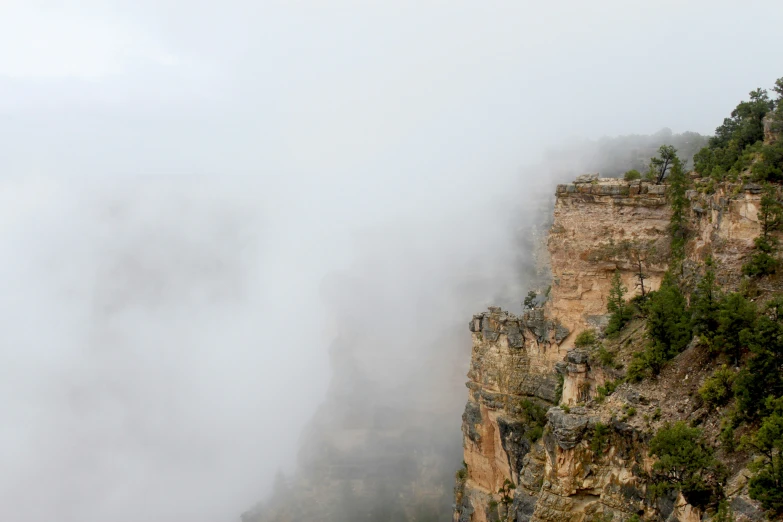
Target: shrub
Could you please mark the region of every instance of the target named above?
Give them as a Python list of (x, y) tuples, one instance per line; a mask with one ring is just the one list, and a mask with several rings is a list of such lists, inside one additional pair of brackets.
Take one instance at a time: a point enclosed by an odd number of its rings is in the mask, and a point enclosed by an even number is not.
[(699, 390), (700, 397), (710, 406), (714, 407), (726, 404), (732, 396), (732, 387), (736, 374), (724, 365), (720, 369), (716, 370), (714, 374), (706, 380)]
[(542, 407), (528, 399), (523, 399), (520, 404), (527, 428), (526, 435), (531, 442), (535, 442), (540, 439), (543, 434), (543, 429), (547, 421), (546, 418), (546, 410)]
[(616, 389), (622, 381), (618, 380), (616, 381), (608, 381), (602, 386), (597, 387), (598, 398), (599, 402), (603, 400), (607, 396), (612, 394)]
[(579, 348), (588, 347), (595, 345), (597, 343), (597, 339), (594, 330), (585, 330), (579, 333), (575, 340), (574, 345)]
[(605, 452), (609, 431), (609, 427), (599, 422), (594, 426), (593, 435), (591, 442), (591, 449), (595, 455)]
[(558, 372), (557, 377), (558, 383), (556, 387), (555, 394), (555, 403), (558, 404), (562, 398), (564, 383), (564, 376)]
[(632, 169), (624, 173), (624, 178), (626, 181), (630, 181), (637, 180), (641, 178), (641, 174), (638, 170), (634, 169)]
[(600, 364), (606, 367), (614, 368), (618, 367), (615, 361), (615, 353), (608, 351), (604, 346), (600, 346), (597, 353)]
[(716, 513), (712, 519), (711, 518), (712, 522), (733, 522), (734, 520), (733, 514), (729, 504), (726, 500), (721, 500), (719, 503), (718, 508)]

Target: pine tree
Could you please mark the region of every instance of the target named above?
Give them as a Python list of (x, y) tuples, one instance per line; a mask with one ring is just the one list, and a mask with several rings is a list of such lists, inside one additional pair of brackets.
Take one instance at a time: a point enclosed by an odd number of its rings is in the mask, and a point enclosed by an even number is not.
[(605, 332), (610, 335), (619, 332), (632, 317), (633, 310), (626, 304), (624, 297), (627, 292), (627, 288), (622, 283), (620, 272), (616, 270), (613, 277), (607, 302), (607, 310), (610, 314), (609, 322)]
[(625, 305), (624, 297), (627, 292), (627, 288), (622, 283), (619, 270), (615, 270), (612, 281), (608, 297), (607, 308), (609, 313), (622, 315)]
[(758, 217), (762, 228), (762, 233), (765, 238), (768, 238), (771, 232), (779, 230), (783, 227), (783, 207), (777, 197), (777, 192), (774, 186), (770, 184), (765, 184), (761, 198)]
[(700, 334), (710, 334), (716, 330), (718, 325), (718, 312), (720, 307), (721, 295), (720, 289), (717, 284), (714, 268), (714, 262), (711, 256), (708, 256), (705, 262), (706, 269), (705, 274), (697, 285), (691, 303), (691, 308), (695, 333)]
[(778, 239), (770, 234), (783, 228), (783, 206), (778, 199), (775, 187), (767, 183), (764, 188), (759, 208), (758, 217), (762, 230), (762, 234), (754, 239), (755, 250), (749, 262), (742, 266), (743, 274), (754, 277), (772, 274), (776, 272), (779, 264), (777, 257)]
[(675, 154), (672, 159), (672, 164), (671, 173), (668, 178), (670, 185), (669, 196), (672, 212), (670, 223), (671, 244), (672, 256), (675, 261), (680, 261), (683, 259), (687, 234), (686, 210), (688, 206), (688, 201), (686, 197), (686, 191), (688, 187), (688, 179), (682, 167), (682, 163)]
[(671, 274), (667, 273), (664, 277), (660, 288), (651, 298), (648, 308), (648, 317), (647, 326), (648, 332), (653, 341), (653, 352), (660, 355), (652, 360), (653, 373), (657, 374), (662, 363), (680, 353), (687, 345), (691, 339), (691, 326), (685, 297)]

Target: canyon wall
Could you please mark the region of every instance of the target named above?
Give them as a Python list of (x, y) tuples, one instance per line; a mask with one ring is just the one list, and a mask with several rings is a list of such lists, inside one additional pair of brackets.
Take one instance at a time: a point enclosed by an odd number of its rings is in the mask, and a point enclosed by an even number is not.
[[(643, 324), (632, 324), (621, 338), (613, 341), (618, 361), (603, 365), (594, 350), (574, 348), (574, 338), (589, 327), (600, 335), (608, 320), (606, 307), (612, 275), (617, 271), (631, 296), (659, 288), (670, 258), (669, 222), (672, 213), (666, 199), (666, 186), (585, 175), (570, 184), (557, 186), (554, 219), (547, 242), (552, 277), (551, 286), (535, 306), (518, 316), (493, 307), (470, 320), (473, 344), (467, 387), (469, 392), (463, 420), (464, 463), (456, 478), (454, 522), (516, 521), (555, 522), (608, 521), (624, 522), (636, 514), (644, 519), (662, 519), (695, 522), (703, 515), (679, 497), (649, 500), (645, 479), (652, 463), (647, 450), (648, 439), (665, 421), (691, 419), (716, 423), (700, 405), (689, 400), (705, 377), (700, 351), (688, 348), (655, 383), (621, 384), (613, 394), (598, 400), (599, 388), (620, 378), (632, 352), (645, 344)], [(695, 279), (706, 255), (716, 258), (718, 278), (730, 287), (739, 283), (740, 268), (760, 231), (758, 216), (760, 189), (754, 185), (708, 185), (706, 180), (694, 180), (694, 190), (689, 191), (687, 215), (691, 234), (683, 267)], [(737, 519), (758, 519), (758, 507), (747, 498), (740, 472), (736, 472), (732, 502)]]

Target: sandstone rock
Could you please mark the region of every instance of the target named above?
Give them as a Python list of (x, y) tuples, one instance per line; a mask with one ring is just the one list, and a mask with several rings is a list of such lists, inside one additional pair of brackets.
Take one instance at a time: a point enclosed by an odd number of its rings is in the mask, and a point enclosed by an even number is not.
[(516, 522), (528, 522), (532, 517), (536, 507), (537, 497), (529, 494), (525, 490), (518, 489), (515, 493), (512, 505), (512, 510), (516, 517)]
[(579, 184), (586, 183), (591, 183), (595, 181), (598, 181), (599, 175), (597, 174), (584, 174), (577, 176), (577, 177), (574, 182), (575, 183)]
[(547, 418), (558, 446), (563, 449), (572, 449), (581, 441), (591, 421), (585, 414), (566, 413), (560, 408), (551, 408), (547, 413)]

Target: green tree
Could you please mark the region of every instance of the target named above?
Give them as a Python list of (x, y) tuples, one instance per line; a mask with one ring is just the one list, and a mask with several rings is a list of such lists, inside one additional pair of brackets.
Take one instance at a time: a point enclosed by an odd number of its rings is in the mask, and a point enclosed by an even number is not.
[(724, 178), (727, 174), (738, 175), (750, 162), (752, 158), (744, 156), (747, 148), (757, 145), (763, 138), (763, 119), (775, 106), (775, 102), (769, 98), (767, 91), (759, 88), (750, 93), (750, 99), (739, 103), (732, 112), (730, 118), (726, 118), (721, 126), (716, 128), (715, 135), (709, 139), (708, 145), (694, 155), (695, 170), (704, 176), (711, 176), (719, 180)]
[(668, 358), (675, 356), (683, 350), (691, 340), (691, 326), (686, 299), (672, 275), (668, 272), (664, 277), (660, 289), (651, 296), (648, 308), (648, 316), (647, 329), (650, 336), (654, 341), (663, 345)]
[(732, 396), (732, 386), (736, 376), (737, 375), (724, 364), (720, 369), (716, 370), (714, 374), (706, 380), (699, 390), (700, 397), (710, 406), (721, 406), (727, 403)]
[(738, 402), (739, 409), (748, 419), (766, 413), (765, 399), (769, 396), (780, 397), (783, 393), (783, 334), (783, 296), (769, 301), (757, 319), (753, 329), (747, 329), (741, 336), (741, 341), (747, 345), (750, 355), (746, 367), (742, 369), (734, 383), (733, 390)]
[(757, 313), (755, 305), (739, 293), (729, 293), (722, 302), (718, 314), (717, 326), (714, 338), (714, 346), (722, 353), (731, 358), (734, 363), (738, 365), (742, 352), (742, 348), (747, 342), (755, 326)]
[(704, 441), (699, 428), (690, 428), (684, 422), (680, 421), (673, 424), (667, 424), (659, 430), (650, 442), (650, 455), (658, 458), (652, 468), (653, 494), (660, 495), (668, 490), (675, 489), (681, 491), (686, 500), (694, 506), (703, 507), (720, 500), (723, 495), (723, 486), (727, 477), (726, 469), (715, 459), (713, 449)]
[(626, 302), (624, 297), (627, 293), (627, 289), (622, 283), (619, 270), (615, 270), (612, 280), (607, 301), (607, 311), (611, 314), (607, 328), (606, 333), (610, 335), (619, 332), (633, 316), (633, 310)]
[(718, 316), (721, 299), (721, 293), (716, 281), (714, 266), (714, 261), (710, 255), (705, 261), (705, 274), (697, 284), (691, 300), (691, 308), (693, 319), (693, 326), (696, 334), (704, 334), (709, 335), (717, 329), (718, 323)]
[(764, 237), (768, 237), (771, 232), (780, 230), (783, 226), (783, 206), (778, 198), (776, 187), (770, 184), (765, 184), (763, 191), (758, 214), (759, 222), (762, 228), (762, 233)]
[(668, 172), (668, 169), (672, 166), (673, 160), (677, 157), (675, 148), (670, 145), (661, 145), (658, 151), (659, 157), (653, 157), (650, 162), (651, 170), (655, 172), (656, 176), (656, 184), (661, 184)]
[(672, 213), (670, 220), (670, 227), (672, 258), (676, 261), (680, 261), (684, 258), (685, 245), (687, 237), (687, 218), (686, 213), (689, 203), (686, 197), (686, 193), (689, 183), (689, 179), (683, 169), (681, 162), (675, 152), (671, 159), (672, 166), (669, 178), (670, 187), (668, 195), (670, 202)]
[(754, 240), (755, 250), (749, 262), (742, 266), (743, 274), (750, 276), (761, 276), (775, 273), (779, 264), (777, 257), (778, 245), (778, 239), (771, 233), (783, 229), (783, 206), (777, 196), (777, 190), (772, 184), (765, 184), (760, 202), (758, 216), (762, 230), (762, 234)]
[(506, 522), (511, 520), (510, 506), (513, 501), (513, 491), (517, 487), (507, 478), (497, 493), (500, 495), (500, 503), (504, 508), (504, 513), (501, 519)]
[(760, 429), (749, 439), (745, 439), (746, 445), (753, 448), (760, 453), (760, 457), (750, 466), (755, 473), (749, 481), (749, 491), (751, 498), (760, 501), (765, 508), (777, 514), (783, 513), (783, 398), (775, 399), (770, 398), (767, 402), (767, 409), (772, 412), (763, 420)]
[(649, 293), (646, 306), (647, 316), (647, 331), (651, 340), (649, 345), (642, 351), (635, 354), (628, 370), (628, 379), (633, 382), (638, 381), (647, 376), (659, 374), (665, 363), (685, 349), (691, 339), (691, 321), (686, 299), (671, 273), (667, 272), (658, 291)]
[(537, 292), (530, 290), (524, 300), (523, 306), (525, 310), (530, 310), (534, 309), (536, 305)]

